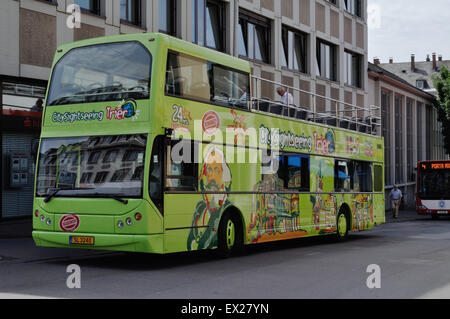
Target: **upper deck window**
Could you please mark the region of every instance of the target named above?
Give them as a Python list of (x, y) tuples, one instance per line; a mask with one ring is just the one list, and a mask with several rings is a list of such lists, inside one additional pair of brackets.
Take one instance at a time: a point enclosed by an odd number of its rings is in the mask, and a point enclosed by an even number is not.
[(249, 77), (247, 73), (230, 68), (198, 58), (175, 52), (169, 52), (167, 65), (166, 80), (166, 94), (204, 102), (208, 103), (212, 103), (224, 106), (229, 106), (241, 108), (248, 108), (249, 94)]
[(58, 105), (113, 101), (131, 98), (138, 99), (148, 99), (150, 92), (151, 70), (152, 55), (140, 44), (136, 42), (122, 42), (75, 48), (62, 57), (54, 68), (46, 105)]

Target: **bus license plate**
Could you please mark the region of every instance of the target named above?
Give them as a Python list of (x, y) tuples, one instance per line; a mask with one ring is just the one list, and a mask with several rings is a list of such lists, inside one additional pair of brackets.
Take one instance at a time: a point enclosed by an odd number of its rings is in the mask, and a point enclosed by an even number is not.
[(95, 241), (93, 236), (70, 236), (69, 241), (70, 244), (79, 245), (94, 245)]

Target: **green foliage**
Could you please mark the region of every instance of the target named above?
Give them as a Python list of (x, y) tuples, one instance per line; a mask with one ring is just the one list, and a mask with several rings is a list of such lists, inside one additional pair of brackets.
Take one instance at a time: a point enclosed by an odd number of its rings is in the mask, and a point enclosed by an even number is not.
[(448, 154), (450, 154), (450, 72), (443, 66), (440, 73), (440, 76), (433, 78), (434, 84), (438, 94), (437, 99), (434, 105), (437, 111), (439, 120), (442, 124), (442, 132), (444, 136), (444, 145)]

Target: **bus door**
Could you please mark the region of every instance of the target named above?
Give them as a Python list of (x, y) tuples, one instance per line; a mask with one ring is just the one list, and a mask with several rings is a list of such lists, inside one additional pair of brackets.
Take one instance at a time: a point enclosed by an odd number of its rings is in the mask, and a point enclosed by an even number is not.
[(384, 181), (384, 170), (382, 164), (374, 164), (373, 169), (373, 193), (374, 191), (373, 198), (373, 210), (371, 210), (371, 216), (373, 213), (373, 220), (376, 225), (381, 225), (379, 224), (385, 223), (385, 204)]
[(166, 140), (164, 147), (164, 197), (163, 201), (164, 211), (164, 228), (165, 252), (176, 252), (197, 249), (197, 245), (190, 240), (194, 232), (196, 233), (206, 231), (209, 216), (206, 216), (203, 198), (202, 194), (198, 193), (198, 165), (196, 144), (189, 140)]

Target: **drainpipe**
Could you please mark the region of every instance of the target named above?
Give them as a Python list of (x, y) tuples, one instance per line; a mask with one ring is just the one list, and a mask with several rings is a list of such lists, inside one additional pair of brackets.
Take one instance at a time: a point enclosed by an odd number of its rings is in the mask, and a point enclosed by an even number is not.
[(233, 44), (233, 48), (234, 48), (233, 52), (235, 57), (238, 57), (238, 43), (237, 38), (238, 40), (239, 21), (239, 0), (234, 0), (234, 27)]

